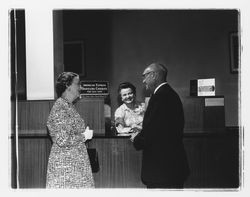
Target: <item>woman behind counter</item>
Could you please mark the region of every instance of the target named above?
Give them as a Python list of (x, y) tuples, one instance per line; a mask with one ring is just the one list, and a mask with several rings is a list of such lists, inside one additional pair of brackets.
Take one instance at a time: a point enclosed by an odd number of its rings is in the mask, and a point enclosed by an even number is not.
[(56, 84), (56, 90), (58, 98), (54, 104), (50, 112), (47, 123), (48, 130), (53, 142), (49, 158), (47, 170), (46, 188), (94, 188), (94, 182), (87, 150), (85, 145), (85, 141), (92, 138), (93, 134), (93, 130), (86, 128), (84, 121), (76, 110), (73, 104), (79, 96), (80, 86), (79, 76), (77, 74), (70, 72), (63, 72), (58, 78)]
[(119, 85), (118, 90), (118, 103), (121, 105), (116, 109), (115, 114), (115, 123), (116, 129), (118, 133), (129, 133), (137, 131), (140, 131), (142, 128), (142, 123), (145, 111), (145, 104), (143, 103), (139, 103), (136, 99), (136, 89), (134, 85), (128, 82), (124, 82)]

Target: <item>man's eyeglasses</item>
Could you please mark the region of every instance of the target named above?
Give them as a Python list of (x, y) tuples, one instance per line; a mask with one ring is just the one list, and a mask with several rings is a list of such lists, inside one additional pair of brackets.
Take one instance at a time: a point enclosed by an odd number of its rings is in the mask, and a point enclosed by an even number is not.
[(144, 79), (151, 73), (155, 72), (154, 71), (150, 71), (148, 72), (143, 74), (142, 77)]

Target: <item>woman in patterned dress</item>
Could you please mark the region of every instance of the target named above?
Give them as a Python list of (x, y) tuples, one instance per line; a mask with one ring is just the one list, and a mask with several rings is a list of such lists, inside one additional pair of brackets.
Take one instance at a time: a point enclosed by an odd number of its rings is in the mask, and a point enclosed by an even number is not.
[(128, 82), (124, 82), (119, 85), (118, 90), (118, 103), (121, 105), (116, 109), (115, 114), (115, 123), (116, 129), (118, 133), (129, 133), (139, 131), (142, 129), (142, 123), (145, 111), (145, 104), (143, 103), (139, 103), (136, 99), (136, 89), (134, 85)]
[(87, 150), (85, 145), (85, 141), (92, 138), (93, 131), (85, 127), (85, 123), (76, 110), (73, 104), (79, 96), (80, 84), (79, 76), (77, 74), (70, 72), (64, 72), (58, 76), (56, 86), (56, 90), (58, 98), (54, 104), (50, 112), (47, 123), (48, 130), (53, 142), (48, 162), (47, 173), (46, 188), (94, 188), (94, 182)]

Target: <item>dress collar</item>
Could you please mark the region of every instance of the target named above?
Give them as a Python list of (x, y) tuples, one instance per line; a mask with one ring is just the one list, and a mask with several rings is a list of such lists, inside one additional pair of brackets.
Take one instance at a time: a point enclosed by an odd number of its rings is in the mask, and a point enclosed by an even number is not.
[(69, 102), (66, 98), (62, 97), (60, 97), (64, 102), (71, 106), (73, 106), (73, 104)]
[(131, 110), (129, 111), (133, 110), (132, 111), (136, 109), (136, 107), (137, 109), (139, 105), (138, 102), (135, 102), (135, 108), (133, 109), (131, 109), (128, 107), (127, 106), (125, 103), (122, 104), (125, 110)]

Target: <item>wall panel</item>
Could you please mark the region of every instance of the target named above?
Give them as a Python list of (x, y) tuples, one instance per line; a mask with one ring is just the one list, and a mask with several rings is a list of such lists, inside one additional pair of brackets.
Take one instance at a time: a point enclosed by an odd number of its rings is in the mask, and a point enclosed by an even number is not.
[(102, 138), (98, 139), (98, 138), (91, 141), (90, 146), (96, 148), (98, 152), (100, 165), (100, 170), (98, 173), (94, 173), (95, 183), (97, 188), (141, 188), (145, 186), (141, 182), (140, 178), (141, 160), (141, 151), (136, 151), (133, 146), (131, 141), (127, 138), (116, 138), (106, 139)]
[[(226, 188), (238, 188), (241, 183), (241, 175), (240, 171), (241, 159), (239, 156), (239, 140), (238, 135), (232, 134), (226, 135), (222, 134), (213, 136), (212, 134), (196, 136), (187, 136), (184, 138), (184, 142), (191, 170), (190, 176), (185, 184), (185, 188), (196, 188), (200, 189), (205, 188), (217, 188), (221, 189)], [(100, 168), (100, 172), (94, 173), (94, 177), (96, 188), (145, 188), (140, 179), (141, 161), (141, 151), (136, 151), (128, 138), (94, 138), (89, 144), (89, 146), (97, 149), (99, 158)], [(51, 142), (48, 138), (40, 137), (23, 137), (19, 139), (19, 150), (20, 188), (44, 188), (46, 181), (46, 173), (49, 154), (51, 146)], [(12, 174), (12, 179), (15, 179), (14, 174)], [(13, 166), (13, 172), (15, 172)]]
[(190, 137), (186, 137), (184, 140), (185, 147), (186, 149), (191, 170), (191, 174), (186, 183), (184, 187), (191, 188), (238, 188), (240, 185), (240, 167), (239, 146), (239, 136), (234, 133), (225, 133), (227, 134), (215, 135), (205, 135)]
[[(49, 155), (51, 146), (51, 141), (47, 138), (41, 137), (43, 138), (37, 138), (29, 137), (25, 138), (21, 137), (23, 138), (19, 138), (19, 184), (20, 188), (45, 188), (46, 183), (46, 179), (47, 165)], [(12, 179), (16, 179), (13, 173), (12, 175)], [(15, 185), (13, 181), (12, 183), (12, 187), (15, 187)], [(14, 166), (12, 166), (12, 170), (14, 170)], [(12, 160), (13, 158), (13, 151), (12, 153)]]

